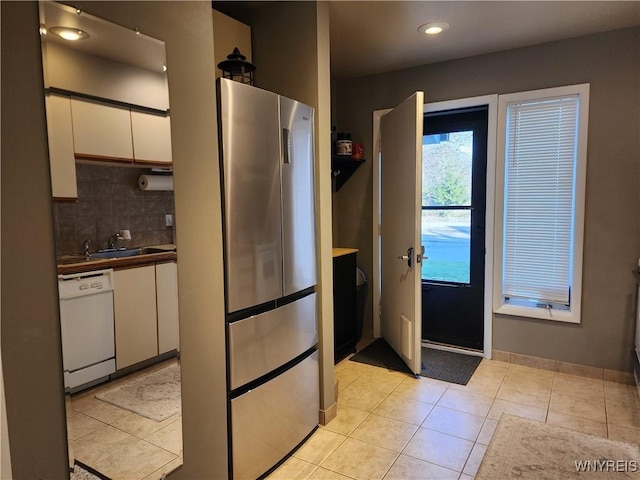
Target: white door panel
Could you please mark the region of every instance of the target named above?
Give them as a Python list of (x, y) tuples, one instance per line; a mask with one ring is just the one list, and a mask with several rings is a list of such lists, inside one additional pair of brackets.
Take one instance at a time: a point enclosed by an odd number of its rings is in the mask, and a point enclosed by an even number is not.
[(416, 93), (381, 118), (381, 303), (381, 335), (415, 374), (419, 375), (421, 370), (421, 302), (420, 287), (421, 283), (420, 264), (417, 257), (420, 253), (421, 209), (421, 167), (424, 93)]

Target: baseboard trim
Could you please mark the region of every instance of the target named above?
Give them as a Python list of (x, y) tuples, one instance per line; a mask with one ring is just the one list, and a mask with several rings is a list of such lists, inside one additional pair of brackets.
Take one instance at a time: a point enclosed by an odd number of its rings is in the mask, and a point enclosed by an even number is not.
[(325, 426), (334, 419), (337, 415), (337, 403), (334, 403), (325, 409), (320, 409), (319, 414), (319, 425)]
[(634, 377), (632, 372), (626, 372), (578, 364), (531, 356), (496, 350), (492, 351), (492, 360), (501, 361), (514, 364), (572, 375), (602, 380), (615, 383), (634, 385)]

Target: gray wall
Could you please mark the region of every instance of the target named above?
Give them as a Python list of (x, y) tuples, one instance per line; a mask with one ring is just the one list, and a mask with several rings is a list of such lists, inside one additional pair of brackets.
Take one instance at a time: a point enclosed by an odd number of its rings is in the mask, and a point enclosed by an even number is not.
[[(583, 285), (582, 324), (576, 325), (498, 316), (494, 321), (493, 349), (630, 372), (634, 318), (635, 286), (631, 274), (640, 254), (640, 118), (640, 28), (633, 28), (376, 75), (336, 82), (336, 121), (339, 131), (351, 131), (356, 138), (364, 140), (366, 162), (335, 196), (335, 213), (338, 217), (338, 245), (360, 247), (359, 263), (370, 279), (372, 271), (372, 110), (393, 107), (416, 90), (424, 90), (426, 103), (495, 93), (499, 94), (587, 82), (591, 84), (586, 201)], [(370, 301), (366, 311), (366, 323), (372, 324)]]

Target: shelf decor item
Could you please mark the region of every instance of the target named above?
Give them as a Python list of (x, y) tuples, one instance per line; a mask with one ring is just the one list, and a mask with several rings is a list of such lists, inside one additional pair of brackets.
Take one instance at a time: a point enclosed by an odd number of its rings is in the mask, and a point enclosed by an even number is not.
[(253, 74), (257, 67), (247, 60), (245, 56), (236, 47), (232, 53), (227, 56), (227, 60), (220, 62), (217, 66), (222, 72), (222, 77), (245, 84), (254, 85), (254, 79)]

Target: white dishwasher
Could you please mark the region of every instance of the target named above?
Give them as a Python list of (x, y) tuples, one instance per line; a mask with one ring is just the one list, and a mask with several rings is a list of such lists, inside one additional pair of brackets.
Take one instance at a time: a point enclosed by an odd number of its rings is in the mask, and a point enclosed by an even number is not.
[(91, 386), (107, 379), (110, 374), (115, 372), (114, 310), (113, 301), (113, 270), (110, 269), (58, 276), (64, 376), (65, 391), (72, 393), (83, 388)]

